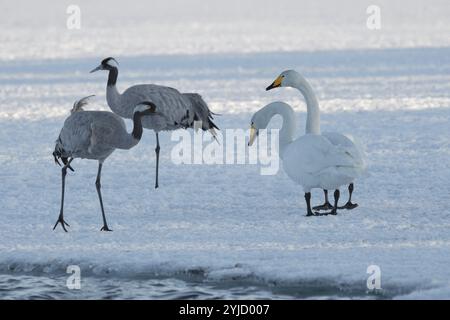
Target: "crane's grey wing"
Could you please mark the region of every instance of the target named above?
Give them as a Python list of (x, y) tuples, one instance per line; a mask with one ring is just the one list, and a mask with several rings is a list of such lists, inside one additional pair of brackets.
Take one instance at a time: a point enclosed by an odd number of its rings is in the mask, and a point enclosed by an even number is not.
[(155, 115), (144, 117), (143, 122), (143, 127), (159, 130), (168, 130), (180, 128), (189, 128), (194, 126), (194, 121), (202, 121), (202, 128), (205, 130), (217, 128), (212, 121), (212, 114), (200, 95), (193, 93), (182, 94), (177, 90), (173, 88), (149, 84), (151, 85), (139, 85), (131, 87), (123, 93), (121, 103), (134, 106), (143, 101), (152, 101), (157, 107)]
[(60, 154), (66, 157), (77, 157), (84, 158), (99, 159), (110, 154), (114, 148), (114, 142), (120, 134), (126, 133), (126, 127), (123, 119), (110, 112), (98, 111), (77, 111), (67, 118), (62, 129), (56, 145), (55, 150), (58, 149)]
[(97, 117), (91, 122), (90, 126), (91, 130), (90, 141), (88, 152), (93, 155), (96, 155), (100, 158), (108, 155), (116, 148), (121, 147), (125, 139), (129, 138), (129, 134), (127, 133), (125, 124), (122, 118), (112, 113), (108, 112), (102, 113), (98, 112)]
[(55, 148), (62, 156), (67, 157), (76, 157), (88, 148), (89, 144), (91, 131), (90, 128), (90, 118), (85, 114), (88, 113), (84, 111), (80, 111), (70, 115), (65, 121), (63, 127), (57, 140), (57, 144)]

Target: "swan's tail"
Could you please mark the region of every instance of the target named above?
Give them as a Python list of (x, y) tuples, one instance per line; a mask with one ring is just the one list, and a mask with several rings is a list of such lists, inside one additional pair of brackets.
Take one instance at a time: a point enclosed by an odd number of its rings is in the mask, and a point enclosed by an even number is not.
[(365, 177), (369, 176), (368, 169), (368, 160), (367, 156), (366, 147), (362, 142), (361, 140), (349, 134), (345, 134), (346, 137), (352, 141), (354, 145), (353, 152), (356, 158), (358, 158), (358, 169), (360, 173), (359, 174), (360, 177)]

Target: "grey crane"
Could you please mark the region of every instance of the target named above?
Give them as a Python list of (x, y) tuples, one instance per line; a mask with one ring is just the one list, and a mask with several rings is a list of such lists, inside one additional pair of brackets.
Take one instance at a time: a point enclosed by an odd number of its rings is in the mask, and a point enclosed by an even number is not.
[(143, 134), (142, 117), (155, 113), (156, 107), (152, 102), (145, 101), (140, 103), (135, 106), (133, 114), (133, 129), (131, 133), (128, 133), (123, 119), (111, 112), (103, 111), (84, 111), (82, 107), (86, 104), (88, 99), (93, 96), (88, 96), (75, 102), (70, 115), (65, 121), (55, 145), (55, 149), (53, 155), (55, 162), (60, 165), (59, 158), (63, 162), (62, 173), (62, 188), (60, 214), (53, 228), (54, 229), (60, 223), (64, 231), (67, 231), (66, 226), (70, 226), (65, 221), (63, 215), (65, 188), (65, 180), (68, 168), (73, 171), (71, 164), (75, 158), (98, 160), (98, 171), (95, 184), (100, 203), (102, 213), (103, 223), (102, 231), (112, 231), (108, 226), (106, 220), (101, 192), (101, 172), (104, 160), (116, 149), (129, 149), (137, 145)]
[(159, 156), (160, 151), (159, 136), (160, 131), (192, 128), (196, 128), (201, 121), (201, 127), (204, 131), (209, 130), (216, 140), (216, 133), (214, 129), (219, 129), (213, 122), (213, 114), (209, 109), (207, 105), (200, 95), (195, 93), (181, 93), (177, 90), (173, 88), (151, 84), (133, 85), (120, 94), (116, 86), (118, 75), (118, 63), (114, 58), (108, 57), (101, 61), (100, 65), (90, 71), (91, 73), (101, 70), (105, 70), (109, 72), (106, 91), (106, 97), (108, 105), (115, 114), (125, 118), (131, 118), (133, 114), (133, 108), (139, 101), (148, 100), (153, 102), (158, 106), (157, 113), (148, 117), (144, 117), (142, 121), (144, 128), (155, 130), (156, 138), (156, 169), (155, 188), (158, 188)]

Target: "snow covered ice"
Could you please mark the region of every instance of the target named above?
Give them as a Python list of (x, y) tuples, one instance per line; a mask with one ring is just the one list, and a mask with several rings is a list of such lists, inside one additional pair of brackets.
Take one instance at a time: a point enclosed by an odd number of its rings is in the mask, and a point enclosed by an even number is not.
[[(229, 1), (206, 6), (196, 1), (184, 11), (181, 0), (157, 3), (148, 11), (146, 1), (132, 1), (130, 6), (110, 5), (104, 13), (105, 2), (78, 1), (82, 12), (82, 29), (70, 31), (65, 26), (67, 2), (58, 3), (50, 13), (40, 4), (17, 1), (0, 4), (4, 17), (0, 25), (0, 277), (25, 276), (62, 277), (60, 290), (65, 290), (65, 272), (67, 265), (80, 265), (83, 277), (104, 277), (121, 285), (125, 279), (173, 279), (215, 284), (264, 286), (279, 292), (272, 297), (299, 296), (294, 290), (312, 289), (306, 297), (366, 297), (367, 266), (379, 265), (384, 298), (450, 298), (450, 171), (448, 167), (450, 157), (450, 7), (446, 1), (389, 1), (378, 1), (382, 10), (382, 30), (370, 31), (365, 26), (367, 4), (356, 0), (344, 1), (340, 10), (334, 1), (249, 1)], [(108, 110), (105, 99), (106, 73), (88, 74), (106, 56), (114, 56), (120, 63), (118, 86), (121, 91), (136, 83), (155, 83), (175, 87), (181, 91), (200, 93), (213, 111), (221, 114), (215, 121), (221, 129), (248, 128), (252, 112), (277, 99), (295, 107), (300, 135), (304, 130), (306, 106), (296, 90), (264, 90), (283, 69), (297, 69), (310, 81), (320, 101), (322, 130), (352, 133), (366, 144), (370, 175), (355, 184), (354, 200), (360, 207), (331, 216), (306, 218), (303, 191), (280, 170), (277, 175), (264, 176), (257, 165), (174, 165), (169, 156), (174, 144), (169, 133), (161, 134), (160, 188), (154, 191), (155, 141), (153, 132), (145, 131), (141, 144), (129, 151), (117, 151), (104, 163), (102, 184), (103, 199), (111, 233), (100, 233), (101, 214), (95, 189), (96, 161), (74, 160), (75, 173), (67, 174), (65, 218), (70, 225), (69, 234), (52, 228), (60, 209), (60, 167), (54, 165), (51, 154), (60, 129), (75, 100), (94, 93), (96, 97), (86, 110)], [(324, 194), (319, 190), (313, 191), (313, 204), (322, 204)], [(282, 121), (273, 121), (270, 128), (278, 128)], [(348, 197), (344, 187), (341, 198)]]

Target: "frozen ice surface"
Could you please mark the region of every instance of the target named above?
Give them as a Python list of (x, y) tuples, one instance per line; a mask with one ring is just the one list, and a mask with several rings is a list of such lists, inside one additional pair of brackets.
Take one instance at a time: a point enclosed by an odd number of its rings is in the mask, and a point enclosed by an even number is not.
[[(450, 55), (448, 29), (449, 6), (443, 0), (421, 10), (427, 2), (414, 0), (404, 7), (381, 1), (385, 13), (384, 28), (378, 35), (369, 34), (365, 26), (365, 7), (351, 1), (342, 15), (333, 15), (333, 7), (302, 2), (280, 23), (284, 10), (272, 10), (273, 15), (255, 8), (255, 16), (237, 15), (235, 25), (219, 18), (220, 9), (210, 8), (202, 21), (193, 24), (195, 13), (187, 11), (180, 22), (174, 21), (180, 14), (157, 4), (155, 10), (142, 11), (143, 1), (121, 11), (126, 19), (115, 19), (118, 9), (104, 12), (106, 18), (98, 18), (101, 5), (81, 1), (84, 27), (74, 34), (57, 26), (65, 24), (64, 3), (54, 4), (54, 10), (47, 12), (39, 7), (16, 16), (17, 4), (38, 6), (32, 2), (1, 3), (6, 13), (0, 28), (0, 238), (0, 273), (49, 274), (64, 273), (67, 264), (79, 264), (85, 275), (125, 278), (148, 277), (200, 278), (207, 282), (246, 281), (281, 286), (329, 287), (365, 294), (368, 265), (375, 264), (381, 267), (383, 289), (387, 295), (403, 298), (450, 298), (450, 210), (450, 172), (448, 168), (450, 149)], [(145, 132), (142, 142), (131, 151), (117, 151), (105, 162), (102, 183), (107, 218), (113, 233), (100, 233), (101, 215), (94, 184), (97, 166), (93, 161), (74, 160), (75, 172), (68, 175), (65, 217), (71, 226), (68, 233), (51, 229), (58, 215), (60, 196), (60, 168), (54, 165), (51, 153), (60, 128), (75, 99), (91, 94), (98, 95), (88, 109), (107, 109), (105, 98), (106, 73), (87, 74), (106, 56), (116, 56), (120, 64), (118, 85), (121, 90), (135, 83), (158, 83), (175, 87), (185, 92), (199, 92), (219, 116), (216, 123), (222, 128), (248, 128), (251, 113), (273, 100), (288, 101), (296, 109), (300, 135), (304, 128), (306, 106), (297, 91), (288, 89), (263, 90), (283, 69), (297, 69), (310, 80), (320, 100), (323, 130), (350, 132), (366, 144), (371, 175), (356, 183), (354, 200), (361, 205), (353, 211), (342, 211), (336, 216), (306, 218), (302, 190), (288, 179), (282, 170), (275, 176), (261, 176), (257, 165), (174, 165), (170, 159), (171, 148), (170, 133), (161, 134), (160, 188), (154, 191), (155, 141), (152, 132)], [(314, 204), (322, 203), (322, 193), (318, 190), (313, 193)], [(331, 26), (323, 25), (329, 17)], [(281, 124), (277, 119), (271, 127)]]
[(281, 0), (276, 2), (269, 0), (231, 0), (227, 1), (211, 0), (206, 3), (201, 0), (173, 0), (149, 3), (145, 0), (129, 0), (126, 5), (117, 0), (102, 0), (96, 1), (80, 0), (76, 2), (81, 11), (81, 30), (68, 30), (65, 23), (69, 16), (66, 11), (71, 2), (46, 0), (35, 2), (24, 0), (18, 0), (13, 2), (4, 1), (0, 4), (3, 14), (0, 31), (0, 60), (44, 59), (87, 57), (162, 54), (200, 54), (242, 52), (341, 50), (339, 49), (439, 47), (450, 45), (449, 24), (450, 7), (446, 0), (375, 1), (381, 11), (381, 30), (373, 31), (367, 28), (367, 7), (374, 3), (357, 0), (343, 0), (338, 2), (331, 0)]

